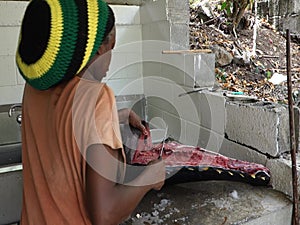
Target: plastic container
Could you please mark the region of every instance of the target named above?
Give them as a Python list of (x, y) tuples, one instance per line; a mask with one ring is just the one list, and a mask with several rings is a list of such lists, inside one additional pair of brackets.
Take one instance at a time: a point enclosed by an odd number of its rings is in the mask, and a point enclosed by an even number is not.
[(165, 135), (165, 131), (167, 130), (163, 129), (150, 129), (151, 139), (152, 137), (152, 143), (159, 143), (163, 141)]

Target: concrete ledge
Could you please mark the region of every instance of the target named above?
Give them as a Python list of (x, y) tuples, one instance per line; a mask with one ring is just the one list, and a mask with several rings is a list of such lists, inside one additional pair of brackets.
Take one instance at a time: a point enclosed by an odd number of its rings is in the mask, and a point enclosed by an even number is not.
[[(286, 155), (276, 159), (269, 159), (264, 155), (257, 152), (249, 148), (226, 139), (224, 139), (221, 147), (219, 153), (224, 155), (230, 157), (241, 160), (258, 163), (264, 165), (270, 169), (271, 177), (270, 186), (271, 184), (272, 188), (285, 194), (289, 196), (293, 196), (292, 185), (292, 163), (290, 159), (290, 156), (286, 154)], [(300, 159), (299, 155), (297, 160), (298, 164), (298, 191), (300, 191)]]
[(272, 186), (273, 188), (282, 192), (290, 196), (294, 195), (293, 194), (292, 187), (292, 175), (291, 162), (282, 158), (281, 159), (269, 160), (268, 161), (266, 166), (270, 169), (271, 173), (271, 180)]
[(277, 211), (274, 211), (267, 214), (261, 216), (261, 217), (253, 219), (245, 223), (241, 223), (244, 225), (263, 225), (261, 224), (268, 225), (273, 225), (278, 224), (282, 225), (285, 224), (289, 224), (291, 223), (292, 213), (292, 206), (291, 204), (289, 205), (284, 206)]
[(266, 156), (255, 151), (249, 148), (231, 141), (224, 138), (220, 149), (219, 153), (228, 157), (229, 157), (250, 162), (253, 162), (261, 164), (265, 166), (267, 165), (267, 160), (268, 160)]
[(128, 221), (121, 225), (160, 224), (190, 224), (205, 225), (228, 224), (253, 225), (276, 225), (291, 224), (292, 212), (292, 204), (283, 194), (264, 187), (255, 187), (242, 183), (232, 182), (207, 181), (209, 182), (199, 182), (176, 185), (168, 186), (164, 187), (160, 192), (149, 192), (139, 205)]
[[(290, 155), (285, 154), (287, 155), (284, 155), (279, 159), (268, 160), (267, 164), (266, 165), (271, 171), (271, 181), (273, 188), (277, 190), (282, 192), (291, 197), (293, 196), (292, 183), (292, 164), (290, 156)], [(298, 181), (298, 192), (300, 192), (300, 157), (298, 153), (297, 157), (297, 161)]]

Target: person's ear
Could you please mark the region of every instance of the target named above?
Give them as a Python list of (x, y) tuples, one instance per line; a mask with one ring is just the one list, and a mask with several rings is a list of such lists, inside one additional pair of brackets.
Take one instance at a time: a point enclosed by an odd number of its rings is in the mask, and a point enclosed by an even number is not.
[(107, 44), (103, 43), (99, 48), (97, 51), (98, 56), (99, 55), (102, 55), (111, 50), (111, 48), (109, 48), (109, 44)]
[(97, 53), (99, 55), (100, 55), (104, 54), (105, 50), (104, 52), (104, 48), (103, 44), (98, 48)]

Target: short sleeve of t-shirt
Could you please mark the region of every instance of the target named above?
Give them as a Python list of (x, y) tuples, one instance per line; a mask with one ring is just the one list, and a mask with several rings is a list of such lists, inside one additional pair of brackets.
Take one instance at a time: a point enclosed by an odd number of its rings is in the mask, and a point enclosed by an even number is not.
[(86, 81), (81, 83), (80, 81), (74, 98), (73, 119), (74, 125), (73, 123), (75, 138), (81, 151), (85, 156), (86, 150), (90, 145), (97, 144), (104, 144), (114, 149), (122, 149), (122, 141), (120, 132), (118, 116), (115, 99), (113, 91), (105, 84)]

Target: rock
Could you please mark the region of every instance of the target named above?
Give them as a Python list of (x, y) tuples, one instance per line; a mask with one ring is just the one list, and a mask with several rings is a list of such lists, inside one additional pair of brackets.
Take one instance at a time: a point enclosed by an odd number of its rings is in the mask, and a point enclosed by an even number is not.
[(197, 15), (199, 19), (202, 23), (204, 23), (212, 19), (213, 17), (213, 15), (211, 7), (209, 3), (209, 0), (205, 0), (205, 1), (198, 2), (195, 4), (193, 5), (197, 7)]
[(288, 76), (284, 75), (278, 73), (274, 73), (273, 75), (269, 80), (269, 82), (273, 83), (274, 85), (278, 85), (286, 81), (287, 81), (287, 77)]
[(229, 53), (226, 49), (222, 47), (217, 45), (214, 45), (210, 47), (212, 51), (215, 55), (216, 66), (218, 67), (219, 66), (221, 67), (229, 65), (233, 61), (233, 57), (231, 53)]
[(238, 51), (235, 49), (233, 52), (233, 63), (235, 63), (237, 65), (243, 66), (248, 65), (250, 64), (251, 56), (251, 52), (247, 51), (243, 51), (242, 54)]

